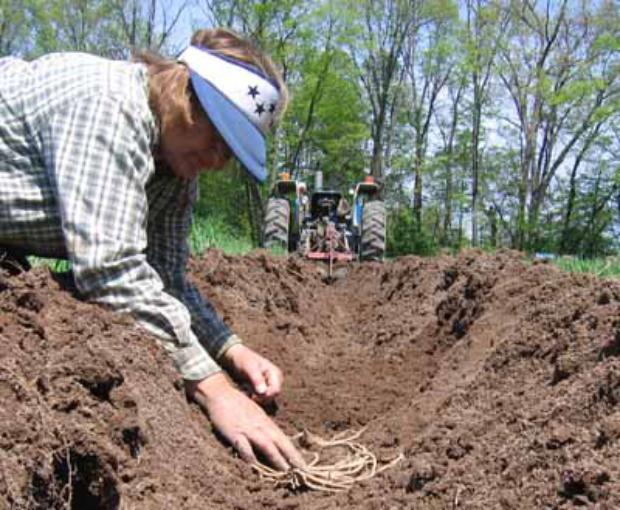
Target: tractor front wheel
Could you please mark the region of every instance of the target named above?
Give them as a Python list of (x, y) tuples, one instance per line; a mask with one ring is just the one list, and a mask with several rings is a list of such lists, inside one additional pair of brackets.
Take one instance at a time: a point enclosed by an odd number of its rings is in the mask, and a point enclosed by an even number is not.
[(361, 261), (383, 260), (385, 254), (386, 236), (386, 217), (385, 204), (381, 201), (372, 201), (364, 204), (362, 219), (360, 244), (359, 245), (359, 256)]
[(263, 244), (265, 248), (281, 248), (288, 252), (289, 240), (289, 228), (290, 206), (288, 200), (280, 198), (270, 198), (267, 203), (266, 212), (264, 223), (263, 236)]

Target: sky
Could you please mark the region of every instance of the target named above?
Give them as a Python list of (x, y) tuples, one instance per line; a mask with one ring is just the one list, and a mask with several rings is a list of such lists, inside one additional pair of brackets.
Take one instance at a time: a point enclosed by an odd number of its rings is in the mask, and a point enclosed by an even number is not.
[(187, 4), (176, 26), (170, 39), (170, 44), (173, 49), (180, 50), (187, 44), (195, 28), (199, 27), (206, 28), (210, 26), (210, 22), (207, 17), (204, 11), (204, 6), (201, 6), (200, 0), (161, 0), (158, 15), (158, 19), (161, 23), (162, 17), (162, 8), (166, 10), (168, 16), (171, 17), (185, 4)]

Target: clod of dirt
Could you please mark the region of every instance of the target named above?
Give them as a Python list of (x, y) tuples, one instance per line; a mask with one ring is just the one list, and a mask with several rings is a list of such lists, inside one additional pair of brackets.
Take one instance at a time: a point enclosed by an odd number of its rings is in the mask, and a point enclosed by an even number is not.
[(30, 481), (31, 493), (31, 504), (37, 508), (69, 508), (73, 510), (87, 509), (100, 510), (113, 510), (119, 508), (120, 502), (120, 495), (118, 489), (118, 482), (110, 466), (114, 461), (110, 459), (102, 460), (97, 453), (81, 453), (72, 448), (54, 454), (51, 469), (42, 468), (34, 472)]

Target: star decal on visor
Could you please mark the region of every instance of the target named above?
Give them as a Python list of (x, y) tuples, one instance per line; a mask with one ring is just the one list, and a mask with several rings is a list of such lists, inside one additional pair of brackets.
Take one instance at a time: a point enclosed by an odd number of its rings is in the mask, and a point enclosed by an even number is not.
[(260, 95), (260, 92), (258, 90), (258, 86), (248, 86), (249, 89), (248, 94), (249, 95), (254, 99), (256, 98), (256, 96)]

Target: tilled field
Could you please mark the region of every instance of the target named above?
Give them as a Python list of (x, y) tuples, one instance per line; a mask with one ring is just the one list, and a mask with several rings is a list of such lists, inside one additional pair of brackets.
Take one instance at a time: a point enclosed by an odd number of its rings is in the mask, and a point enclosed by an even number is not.
[(274, 419), (289, 433), (308, 429), (324, 437), (366, 426), (361, 441), (383, 460), (403, 452), (403, 462), (344, 493), (333, 494), (273, 488), (217, 441), (200, 409), (187, 403), (179, 381), (162, 351), (128, 319), (76, 300), (62, 280), (40, 269), (17, 277), (0, 277), (0, 508), (151, 509), (258, 509), (405, 508), (428, 509), (469, 508), (620, 508), (620, 282), (564, 274), (547, 265), (526, 265), (517, 253), (503, 251), (493, 256), (471, 251), (458, 256), (427, 259), (408, 257), (383, 264), (350, 265), (347, 276), (331, 284), (324, 283), (322, 267), (296, 259), (275, 258), (259, 252), (245, 257), (228, 257), (213, 251), (191, 265), (191, 276), (237, 334), (284, 369), (287, 381)]

